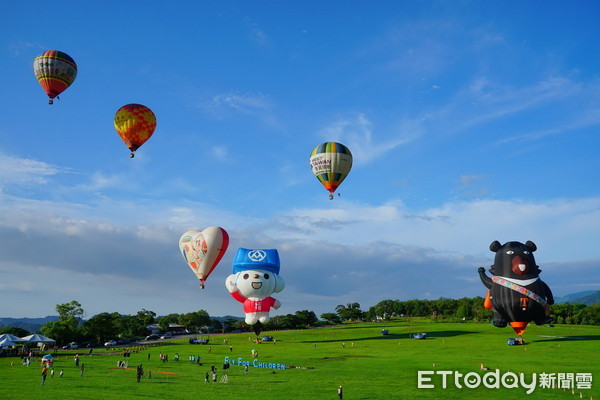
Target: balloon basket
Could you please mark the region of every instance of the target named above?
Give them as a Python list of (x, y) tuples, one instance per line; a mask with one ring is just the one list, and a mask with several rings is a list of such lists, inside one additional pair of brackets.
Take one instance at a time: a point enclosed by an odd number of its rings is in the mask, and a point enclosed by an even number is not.
[(51, 98), (48, 102), (49, 105), (52, 105), (53, 104), (53, 100)]
[(134, 153), (132, 152), (129, 156), (130, 158), (134, 158)]

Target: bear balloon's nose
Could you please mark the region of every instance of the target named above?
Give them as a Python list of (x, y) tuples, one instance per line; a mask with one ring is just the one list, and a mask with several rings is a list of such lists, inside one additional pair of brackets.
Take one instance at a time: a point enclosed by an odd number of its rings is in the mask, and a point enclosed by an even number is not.
[(258, 279), (259, 277), (259, 275), (258, 274), (254, 274), (253, 277), (254, 279)]

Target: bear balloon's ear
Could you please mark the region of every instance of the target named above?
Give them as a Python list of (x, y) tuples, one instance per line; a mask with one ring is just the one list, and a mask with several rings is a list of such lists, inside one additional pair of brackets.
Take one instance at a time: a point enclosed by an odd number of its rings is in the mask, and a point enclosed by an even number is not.
[(490, 247), (489, 247), (492, 252), (496, 252), (502, 247), (500, 243), (496, 240), (490, 244)]
[(274, 291), (276, 293), (278, 293), (282, 291), (285, 287), (285, 281), (280, 276), (276, 275), (275, 274), (276, 281), (276, 285)]
[(530, 241), (527, 241), (525, 245), (530, 248), (531, 248), (531, 251), (534, 252), (537, 250), (537, 247), (534, 242)]

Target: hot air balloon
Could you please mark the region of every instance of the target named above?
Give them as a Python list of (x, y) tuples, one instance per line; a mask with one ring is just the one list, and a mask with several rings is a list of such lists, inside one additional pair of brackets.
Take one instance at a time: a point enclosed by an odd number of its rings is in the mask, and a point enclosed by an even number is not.
[(517, 335), (523, 334), (529, 322), (535, 322), (538, 326), (551, 322), (549, 306), (555, 303), (549, 286), (538, 278), (541, 270), (536, 264), (533, 253), (538, 248), (532, 241), (528, 241), (524, 244), (513, 241), (501, 245), (497, 240), (490, 244), (490, 250), (496, 253), (494, 263), (490, 269), (492, 279), (486, 275), (484, 268), (480, 267), (478, 271), (483, 284), (489, 289), (484, 306), (493, 310), (493, 326), (504, 327), (509, 323)]
[(138, 104), (127, 104), (119, 109), (115, 115), (114, 120), (114, 125), (119, 135), (125, 144), (131, 151), (130, 157), (134, 158), (134, 152), (148, 140), (154, 132), (157, 122), (154, 113), (146, 106)]
[(239, 248), (234, 258), (232, 273), (226, 280), (225, 284), (232, 297), (236, 300), (244, 304), (245, 323), (252, 326), (257, 337), (260, 333), (262, 325), (270, 320), (269, 313), (271, 307), (276, 309), (280, 308), (281, 303), (270, 295), (281, 292), (285, 286), (284, 280), (279, 276), (280, 266), (279, 255), (277, 249), (251, 249)]
[(185, 232), (181, 237), (179, 241), (180, 250), (184, 258), (196, 276), (201, 282), (200, 287), (203, 289), (206, 280), (218, 264), (228, 248), (229, 241), (229, 237), (227, 233), (223, 228), (215, 226), (211, 226), (202, 231), (192, 230)]
[(352, 166), (352, 155), (349, 149), (342, 144), (335, 142), (326, 142), (315, 147), (311, 153), (310, 158), (310, 163), (313, 173), (325, 188), (330, 192), (329, 199), (333, 199), (333, 194), (346, 177), (350, 171)]
[(53, 99), (57, 97), (73, 83), (77, 74), (77, 66), (74, 60), (66, 53), (55, 50), (49, 50), (36, 57), (33, 64), (34, 72), (39, 83), (50, 99), (48, 104), (53, 104)]

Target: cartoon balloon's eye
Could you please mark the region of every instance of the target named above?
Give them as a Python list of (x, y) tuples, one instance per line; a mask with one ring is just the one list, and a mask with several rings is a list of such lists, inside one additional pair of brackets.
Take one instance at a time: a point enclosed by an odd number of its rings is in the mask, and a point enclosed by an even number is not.
[(505, 253), (511, 255), (514, 254), (514, 251), (510, 250)]
[(531, 253), (528, 251), (524, 251), (525, 256), (526, 255), (529, 255)]
[(264, 276), (264, 278), (268, 280), (269, 278), (269, 274), (265, 273)]
[(249, 278), (249, 274), (244, 274), (243, 277), (243, 279), (247, 280)]

